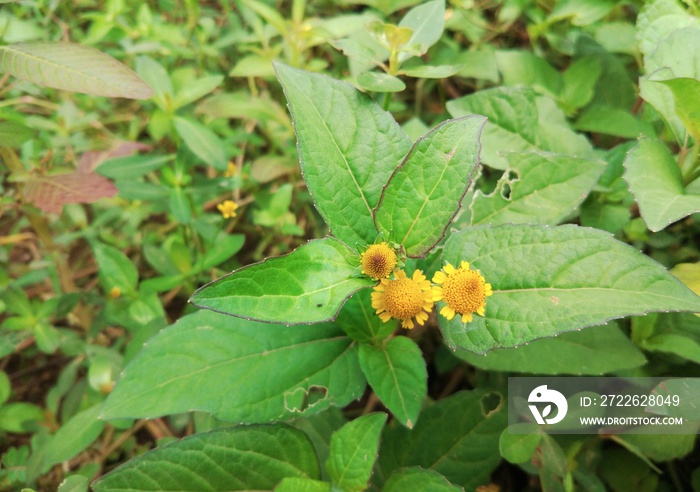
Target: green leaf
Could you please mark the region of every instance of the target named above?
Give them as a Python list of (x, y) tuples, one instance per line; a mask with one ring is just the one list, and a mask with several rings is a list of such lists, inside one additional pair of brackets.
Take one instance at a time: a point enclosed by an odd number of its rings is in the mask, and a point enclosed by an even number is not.
[(358, 363), (356, 349), (352, 341), (333, 324), (321, 324), (290, 329), (285, 327), (258, 323), (204, 311), (181, 318), (176, 324), (160, 332), (149, 341), (129, 365), (105, 403), (101, 417), (107, 419), (142, 417), (148, 418), (197, 410), (205, 411), (222, 420), (245, 423), (259, 423), (291, 418), (302, 414), (319, 412), (332, 405), (342, 406), (361, 396), (366, 384)]
[(382, 492), (403, 492), (411, 490), (420, 491), (443, 492), (464, 492), (463, 488), (452, 484), (443, 476), (439, 473), (432, 470), (427, 470), (417, 467), (407, 467), (399, 470), (391, 475), (382, 488)]
[(502, 76), (502, 85), (507, 86), (513, 86), (524, 85), (532, 88), (553, 98), (558, 97), (562, 87), (562, 76), (545, 60), (527, 51), (515, 50), (496, 51), (496, 59), (499, 70)]
[(606, 16), (617, 4), (617, 0), (563, 0), (558, 2), (550, 14), (548, 21), (553, 22), (565, 19), (569, 19), (573, 25), (580, 26), (590, 25)]
[(136, 70), (138, 73), (154, 91), (154, 100), (164, 112), (170, 113), (170, 106), (174, 93), (173, 85), (170, 76), (162, 65), (148, 56), (139, 56), (136, 60)]
[(674, 98), (676, 111), (676, 115), (681, 119), (686, 129), (697, 142), (700, 137), (700, 80), (689, 78), (673, 78), (665, 80), (651, 80), (665, 85), (670, 88)]
[(671, 353), (700, 364), (700, 317), (690, 313), (663, 313), (656, 315), (632, 319), (632, 336), (643, 350)]
[(685, 420), (696, 421), (700, 421), (700, 415), (697, 410), (700, 406), (700, 379), (694, 378), (681, 378), (677, 379), (669, 379), (657, 385), (652, 391), (652, 395), (659, 395), (665, 399), (670, 398), (671, 403), (675, 397), (678, 397), (679, 404), (666, 404), (662, 406), (648, 406), (647, 410), (659, 415), (664, 415), (672, 417), (681, 417)]
[(6, 372), (0, 370), (0, 407), (8, 400), (12, 392), (11, 383), (9, 378)]
[(485, 355), (478, 355), (465, 351), (456, 351), (455, 356), (481, 369), (496, 371), (507, 371), (540, 374), (552, 374), (599, 375), (642, 366), (647, 362), (642, 353), (617, 326), (596, 326), (584, 330), (561, 334), (556, 338), (541, 339), (516, 348), (492, 350)]
[(8, 121), (0, 121), (0, 146), (16, 148), (25, 142), (33, 138), (35, 134), (33, 130), (19, 123)]
[(371, 306), (371, 289), (363, 289), (354, 294), (344, 305), (336, 320), (337, 324), (353, 339), (361, 343), (379, 343), (394, 332), (395, 326), (391, 323), (385, 323), (375, 314), (374, 310)]
[(131, 492), (161, 490), (185, 490), (193, 492), (271, 490), (285, 477), (320, 478), (319, 465), (310, 441), (302, 432), (285, 424), (270, 426), (259, 425), (224, 429), (190, 436), (136, 457), (101, 478), (93, 484), (94, 492)]
[(240, 269), (202, 287), (193, 294), (190, 300), (196, 306), (231, 315), (262, 321), (291, 324), (314, 323), (334, 319), (347, 298), (360, 289), (374, 285), (374, 281), (366, 277), (357, 277), (353, 275), (359, 264), (355, 254), (336, 238), (328, 238), (310, 241), (287, 255), (269, 259)]
[(34, 424), (44, 420), (44, 413), (41, 407), (30, 403), (18, 402), (5, 403), (0, 408), (0, 429), (4, 431), (15, 433), (26, 433), (34, 430)]
[(306, 478), (296, 477), (285, 477), (274, 489), (275, 492), (331, 492), (331, 484), (327, 482), (319, 481)]
[(86, 476), (78, 475), (73, 475), (68, 477), (60, 484), (58, 488), (58, 492), (88, 492), (89, 488), (89, 480)]
[(61, 426), (48, 443), (45, 448), (42, 464), (42, 469), (47, 471), (54, 465), (69, 460), (84, 450), (98, 438), (104, 429), (105, 423), (98, 418), (101, 407), (101, 403), (80, 412), (75, 415)]
[(644, 58), (646, 76), (640, 77), (639, 84), (641, 96), (658, 111), (670, 127), (679, 145), (685, 145), (686, 135), (686, 128), (680, 116), (681, 111), (675, 103), (675, 99), (671, 88), (654, 81), (660, 79), (685, 78), (700, 79), (700, 29), (696, 26), (677, 30), (662, 39), (658, 46)]
[(96, 171), (100, 174), (113, 179), (123, 179), (127, 180), (137, 178), (159, 169), (174, 158), (174, 154), (164, 155), (142, 155), (122, 157), (107, 160), (98, 167)]
[[(311, 439), (319, 459), (319, 463), (325, 463), (330, 453), (330, 443), (332, 434), (346, 424), (347, 420), (340, 409), (336, 407), (330, 407), (322, 412), (302, 417), (291, 421), (290, 424), (303, 431)], [(324, 466), (322, 470), (324, 480), (330, 480)]]
[[(524, 423), (526, 424), (516, 424), (505, 429), (501, 434), (499, 440), (499, 449), (502, 456), (508, 461), (516, 464), (529, 462), (533, 455), (542, 438), (542, 434), (538, 432), (538, 427), (534, 424)], [(517, 430), (519, 431), (511, 433), (511, 428), (517, 426), (522, 428)], [(524, 428), (529, 428), (531, 432), (526, 434)]]
[(431, 78), (440, 79), (450, 77), (454, 75), (465, 67), (462, 65), (418, 65), (420, 66), (404, 67), (402, 68), (399, 73), (416, 78)]
[(413, 428), (418, 418), (423, 400), (427, 392), (427, 372), (425, 364), (420, 348), (410, 339), (406, 337), (395, 337), (382, 347), (377, 347), (369, 345), (359, 345), (359, 359), (360, 365), (369, 383), (377, 396), (392, 413), (398, 421), (409, 428)]
[(153, 91), (135, 72), (112, 57), (94, 48), (72, 43), (29, 42), (4, 46), (0, 46), (0, 70), (10, 74), (19, 79), (42, 86), (100, 96), (145, 99), (152, 97)]
[(488, 196), (478, 189), (473, 196), (470, 208), (472, 213), (471, 220), (472, 225), (483, 224), (523, 223), (556, 225), (569, 216), (580, 204), (594, 186), (606, 167), (606, 163), (602, 161), (541, 152), (503, 154), (508, 164), (508, 168), (503, 174), (494, 191)]
[[(700, 311), (700, 299), (657, 263), (630, 246), (615, 240), (610, 234), (598, 230), (568, 225), (555, 227), (504, 225), (496, 227), (477, 226), (451, 235), (444, 248), (443, 259), (457, 266), (462, 260), (470, 262), (471, 267), (480, 271), (493, 288), (493, 295), (486, 300), (485, 317), (475, 316), (471, 323), (464, 324), (458, 315), (451, 320), (438, 316), (440, 328), (448, 346), (481, 354), (498, 347), (515, 347), (534, 340), (585, 327), (604, 324), (611, 319), (657, 311)], [(435, 309), (439, 312), (445, 303), (441, 300)]]
[(700, 211), (700, 195), (687, 195), (684, 189), (680, 169), (670, 152), (663, 144), (655, 140), (640, 137), (638, 145), (629, 152), (624, 162), (625, 170), (624, 178), (627, 182), (639, 206), (641, 216), (651, 231), (660, 231), (670, 224), (688, 215)]
[(93, 252), (99, 268), (98, 273), (103, 289), (107, 294), (115, 288), (119, 289), (120, 293), (134, 292), (138, 282), (138, 272), (136, 268), (129, 258), (120, 251), (114, 247), (97, 242), (92, 244)]
[(394, 170), (409, 151), (411, 143), (390, 114), (383, 110), (371, 99), (348, 84), (323, 76), (299, 70), (277, 63), (276, 68), (278, 77), (284, 89), (296, 131), (302, 170), (306, 183), (319, 211), (330, 227), (332, 234), (349, 245), (373, 243), (377, 234), (372, 218), (372, 212), (379, 200), (382, 189)]
[(419, 56), (427, 52), (428, 48), (437, 42), (442, 35), (445, 23), (445, 0), (432, 0), (411, 9), (403, 18), (399, 23), (399, 27), (404, 27), (412, 30), (412, 36), (406, 44), (406, 48), (410, 49), (410, 53), (399, 53), (399, 61), (403, 61), (407, 59), (411, 56)]
[(592, 105), (582, 112), (574, 124), (575, 129), (581, 131), (611, 135), (626, 138), (637, 138), (640, 134), (653, 135), (654, 131), (653, 127), (649, 124), (638, 119), (626, 109), (596, 104)]
[(175, 128), (189, 149), (204, 162), (220, 170), (226, 170), (228, 166), (228, 160), (226, 148), (222, 141), (212, 130), (200, 123), (189, 118), (181, 117), (175, 117), (174, 122)]
[(182, 224), (189, 224), (192, 220), (193, 213), (190, 201), (184, 189), (180, 187), (176, 187), (171, 190), (169, 200), (170, 210), (177, 221)]
[(376, 478), (380, 482), (386, 480), (396, 469), (415, 466), (440, 473), (448, 480), (469, 490), (475, 490), (477, 486), (488, 482), (491, 474), (501, 460), (498, 447), (499, 437), (507, 422), (504, 398), (499, 394), (477, 390), (459, 392), (424, 409), (413, 431), (398, 425), (387, 427), (382, 438), (382, 451), (379, 457)]
[(224, 77), (220, 75), (216, 75), (195, 80), (187, 84), (178, 91), (174, 98), (173, 102), (174, 110), (185, 106), (203, 97), (218, 87), (224, 79)]
[(644, 460), (649, 466), (660, 474), (660, 470), (649, 460), (659, 461), (668, 461), (684, 457), (692, 451), (695, 445), (697, 433), (700, 429), (700, 422), (688, 422), (683, 425), (684, 429), (684, 434), (627, 434), (618, 437), (614, 440)]
[(636, 35), (640, 50), (645, 56), (650, 55), (658, 46), (662, 41), (674, 32), (693, 25), (700, 25), (700, 20), (693, 16), (682, 7), (679, 3), (674, 0), (656, 0), (646, 4), (638, 16), (636, 24), (637, 31)]
[(600, 58), (593, 56), (576, 59), (567, 69), (562, 78), (563, 86), (559, 96), (566, 109), (570, 111), (574, 111), (585, 106), (590, 102), (594, 95), (596, 85), (602, 72), (602, 68)]
[(378, 412), (360, 417), (346, 424), (331, 436), (331, 451), (325, 466), (335, 486), (344, 492), (361, 492), (366, 490), (378, 452), (380, 436), (387, 418), (386, 413)]
[(581, 157), (592, 157), (592, 148), (584, 137), (573, 132), (561, 110), (557, 108), (552, 100), (544, 97), (539, 97), (530, 89), (501, 87), (493, 89), (483, 90), (447, 103), (447, 108), (452, 117), (460, 117), (472, 114), (480, 114), (488, 118), (481, 137), (482, 147), (481, 158), (482, 162), (496, 169), (507, 169), (507, 163), (501, 154), (504, 149), (514, 152), (541, 150), (562, 154), (569, 154)]
[(357, 77), (357, 84), (364, 90), (378, 92), (400, 92), (406, 89), (405, 83), (398, 78), (385, 73), (377, 72), (364, 72)]
[(395, 171), (386, 185), (375, 213), (375, 220), (378, 230), (402, 245), (409, 257), (423, 257), (442, 239), (449, 224), (459, 210), (462, 199), (470, 186), (479, 161), (479, 137), (485, 121), (483, 117), (474, 116), (443, 122), (417, 141), (404, 161)]

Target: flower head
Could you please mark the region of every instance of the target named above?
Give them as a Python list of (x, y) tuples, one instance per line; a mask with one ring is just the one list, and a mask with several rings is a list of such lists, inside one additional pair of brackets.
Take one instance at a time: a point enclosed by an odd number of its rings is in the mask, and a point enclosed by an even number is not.
[(446, 305), (439, 311), (450, 321), (456, 314), (461, 314), (463, 323), (471, 322), (473, 312), (484, 317), (486, 304), (485, 299), (493, 294), (491, 285), (485, 282), (485, 278), (477, 271), (469, 270), (469, 262), (463, 261), (457, 269), (448, 262), (441, 271), (436, 272), (432, 281), (439, 286), (433, 286), (433, 301), (445, 301)]
[(410, 279), (403, 270), (394, 270), (395, 279), (382, 278), (379, 284), (374, 287), (375, 292), (371, 293), (372, 305), (382, 321), (386, 322), (393, 318), (402, 321), (402, 327), (410, 329), (414, 327), (413, 317), (421, 326), (428, 318), (428, 314), (434, 305), (430, 283), (419, 269), (415, 271)]
[(227, 200), (217, 206), (217, 208), (225, 219), (232, 218), (236, 216), (236, 210), (238, 206), (233, 200)]
[(382, 278), (387, 278), (393, 271), (397, 264), (397, 257), (395, 251), (385, 242), (371, 245), (361, 255), (362, 274), (364, 274), (375, 280)]

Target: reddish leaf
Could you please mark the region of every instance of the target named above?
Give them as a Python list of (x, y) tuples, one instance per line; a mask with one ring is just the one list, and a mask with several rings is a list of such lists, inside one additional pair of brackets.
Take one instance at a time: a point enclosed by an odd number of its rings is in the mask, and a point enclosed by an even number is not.
[(151, 150), (151, 146), (139, 142), (125, 141), (119, 141), (110, 150), (97, 151), (93, 150), (83, 153), (77, 165), (78, 171), (82, 173), (89, 173), (93, 171), (103, 162), (109, 159), (128, 156), (136, 152)]
[(70, 203), (91, 203), (99, 199), (116, 195), (118, 188), (108, 179), (95, 173), (82, 173), (74, 172), (48, 176), (37, 177), (26, 182), (24, 186), (24, 196), (26, 200), (45, 212), (60, 214), (64, 205)]

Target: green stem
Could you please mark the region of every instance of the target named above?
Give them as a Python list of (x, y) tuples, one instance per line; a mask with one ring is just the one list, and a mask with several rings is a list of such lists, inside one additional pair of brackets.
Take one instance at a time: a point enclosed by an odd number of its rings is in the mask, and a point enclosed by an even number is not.
[(386, 92), (383, 99), (382, 108), (386, 111), (388, 111), (390, 104), (392, 92)]

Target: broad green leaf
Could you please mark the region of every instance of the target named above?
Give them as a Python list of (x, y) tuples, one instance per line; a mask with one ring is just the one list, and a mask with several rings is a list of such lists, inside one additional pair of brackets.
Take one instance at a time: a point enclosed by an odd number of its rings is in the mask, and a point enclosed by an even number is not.
[(161, 64), (147, 56), (139, 56), (136, 60), (136, 70), (139, 74), (153, 90), (154, 100), (163, 111), (167, 113), (171, 111), (171, 103), (174, 93), (172, 81), (169, 74)]
[(476, 367), (486, 370), (532, 373), (537, 374), (552, 374), (599, 375), (642, 366), (647, 362), (642, 353), (617, 326), (596, 326), (584, 330), (562, 334), (555, 338), (536, 340), (518, 348), (496, 349), (484, 355), (477, 355), (470, 352), (458, 350), (455, 355)]
[(637, 318), (632, 319), (632, 336), (638, 345), (645, 350), (669, 353), (685, 358), (696, 363), (700, 363), (700, 317), (690, 313), (661, 313)]
[(407, 86), (398, 78), (385, 73), (377, 72), (364, 72), (357, 77), (357, 84), (364, 90), (378, 92), (402, 92)]
[(410, 53), (399, 53), (399, 61), (403, 61), (414, 55), (418, 56), (423, 54), (434, 44), (439, 40), (443, 32), (445, 23), (445, 0), (432, 0), (411, 9), (403, 18), (398, 26), (412, 29), (412, 36), (406, 44), (406, 47), (410, 49)]
[(35, 430), (36, 424), (44, 420), (44, 413), (41, 407), (30, 403), (18, 402), (5, 403), (0, 408), (0, 429), (4, 431), (15, 433), (27, 433)]
[[(523, 424), (516, 424), (505, 429), (501, 434), (499, 440), (499, 449), (502, 456), (508, 461), (516, 464), (529, 462), (533, 455), (542, 438), (542, 434), (538, 432), (538, 427), (534, 424), (525, 423)], [(511, 433), (511, 428), (516, 426), (521, 427), (518, 432)], [(531, 433), (526, 433), (525, 428), (530, 429)]]
[(72, 43), (29, 42), (4, 46), (0, 46), (0, 70), (10, 74), (22, 80), (34, 83), (41, 86), (93, 95), (111, 97), (121, 97), (135, 99), (148, 99), (153, 95), (153, 91), (135, 72), (112, 57), (94, 48)]
[(32, 139), (35, 134), (33, 130), (19, 123), (8, 121), (0, 121), (0, 146), (16, 148), (26, 141)]
[(243, 234), (237, 234), (229, 235), (221, 234), (207, 250), (202, 260), (201, 269), (206, 269), (214, 267), (229, 259), (242, 248), (245, 238)]
[(325, 465), (335, 487), (344, 492), (361, 492), (366, 490), (378, 452), (381, 433), (387, 418), (386, 414), (382, 412), (378, 412), (360, 417), (346, 424), (342, 428), (335, 432), (331, 438), (330, 454)]
[(681, 458), (691, 453), (695, 445), (698, 431), (700, 431), (700, 422), (695, 421), (684, 423), (684, 434), (626, 434), (615, 439), (615, 441), (622, 445), (630, 451), (634, 448), (636, 454), (646, 460), (647, 464), (654, 469), (658, 470), (650, 460), (659, 461), (668, 461)]
[(100, 412), (101, 404), (98, 404), (75, 415), (68, 421), (64, 423), (52, 437), (45, 449), (42, 464), (42, 469), (47, 470), (54, 465), (69, 460), (84, 450), (98, 438), (104, 429), (105, 423), (98, 418)]
[(472, 179), (479, 162), (479, 137), (485, 121), (483, 117), (473, 116), (443, 122), (416, 142), (404, 161), (396, 170), (385, 187), (375, 213), (375, 220), (378, 230), (402, 245), (409, 257), (423, 257), (442, 239), (449, 224), (459, 210), (462, 199), (471, 185)]
[(174, 158), (174, 154), (166, 155), (151, 155), (142, 155), (122, 157), (107, 160), (97, 168), (97, 172), (102, 175), (114, 179), (134, 179), (142, 176), (159, 169)]
[(396, 419), (409, 428), (413, 428), (419, 415), (422, 404), (427, 392), (427, 372), (425, 364), (420, 348), (410, 339), (406, 337), (395, 337), (381, 347), (361, 344), (359, 348), (359, 357), (360, 365), (370, 385), (379, 399), (392, 413)]
[(349, 58), (350, 70), (352, 75), (355, 76), (379, 66), (389, 55), (388, 49), (377, 41), (365, 28), (343, 39), (335, 41), (329, 41), (332, 46), (341, 51)]
[[(438, 316), (440, 328), (448, 346), (480, 354), (499, 347), (515, 347), (534, 340), (585, 327), (604, 324), (611, 319), (657, 311), (700, 311), (700, 299), (657, 263), (634, 248), (616, 240), (609, 234), (598, 230), (569, 225), (554, 227), (515, 225), (505, 225), (497, 227), (477, 226), (451, 235), (444, 248), (443, 259), (454, 265), (467, 260), (471, 267), (480, 271), (493, 288), (493, 295), (486, 300), (485, 318), (477, 315), (471, 323), (463, 324), (459, 315), (448, 321), (444, 316)], [(439, 312), (445, 303), (440, 300), (435, 308)]]
[(10, 396), (12, 391), (11, 384), (10, 380), (6, 372), (0, 370), (0, 406), (6, 402)]
[(626, 138), (637, 138), (640, 134), (649, 135), (654, 135), (654, 129), (650, 124), (636, 118), (629, 110), (603, 105), (596, 104), (590, 106), (582, 112), (574, 124), (574, 128), (580, 131), (610, 135)]
[(278, 77), (284, 89), (296, 131), (302, 170), (309, 191), (314, 199), (317, 208), (328, 224), (333, 235), (350, 246), (360, 243), (373, 243), (377, 234), (372, 218), (372, 211), (377, 205), (384, 185), (409, 150), (411, 143), (390, 114), (384, 111), (371, 99), (348, 84), (324, 76), (303, 71), (278, 63), (276, 67)]
[(450, 77), (454, 75), (462, 69), (464, 65), (417, 65), (419, 66), (403, 67), (399, 73), (417, 78), (433, 78), (440, 79)]
[(507, 86), (515, 86), (524, 85), (553, 98), (557, 98), (562, 88), (562, 76), (545, 60), (527, 51), (517, 50), (505, 50), (495, 52), (498, 69), (502, 76), (502, 85)]
[[(319, 413), (309, 415), (294, 420), (288, 423), (303, 431), (311, 439), (317, 454), (320, 463), (325, 463), (330, 453), (330, 444), (332, 434), (346, 424), (347, 420), (344, 416), (342, 411), (337, 407), (331, 407)], [(329, 480), (328, 474), (324, 467), (322, 467), (322, 473), (324, 480)]]
[(375, 314), (375, 310), (371, 305), (371, 289), (363, 289), (354, 294), (344, 305), (336, 320), (337, 324), (353, 339), (361, 343), (379, 343), (394, 332), (395, 326), (391, 323), (385, 323)]
[(672, 89), (653, 80), (683, 78), (700, 79), (700, 26), (694, 26), (674, 31), (660, 42), (657, 48), (650, 53), (644, 60), (646, 75), (640, 78), (639, 85), (641, 96), (658, 111), (667, 123), (674, 134), (679, 145), (685, 145), (686, 135), (686, 129), (680, 114), (682, 110), (676, 106), (674, 95)]
[(418, 491), (445, 492), (464, 492), (464, 488), (451, 484), (446, 478), (436, 471), (423, 469), (418, 467), (407, 467), (399, 470), (391, 475), (382, 488), (382, 492), (403, 492), (411, 490)]
[(275, 492), (331, 492), (331, 483), (299, 477), (285, 477), (274, 489)]
[(645, 56), (649, 55), (656, 49), (663, 39), (667, 37), (675, 31), (694, 25), (700, 25), (700, 20), (693, 16), (682, 7), (680, 3), (674, 0), (655, 0), (646, 4), (640, 13), (637, 18), (636, 25), (637, 30), (636, 35), (640, 50)]
[(80, 475), (73, 475), (66, 478), (59, 486), (57, 492), (88, 492), (89, 488), (89, 481), (88, 477)]
[(700, 80), (685, 77), (687, 78), (676, 78), (665, 80), (659, 80), (657, 82), (665, 85), (670, 88), (674, 98), (676, 111), (676, 115), (681, 119), (686, 129), (696, 141), (700, 138)]
[(148, 418), (197, 410), (207, 412), (221, 420), (244, 423), (269, 422), (321, 411), (332, 405), (342, 406), (361, 396), (366, 384), (360, 368), (354, 343), (333, 324), (325, 324), (291, 328), (254, 322), (204, 311), (183, 318), (151, 339), (127, 367), (105, 404), (101, 417), (107, 419), (143, 417)]
[(479, 190), (475, 192), (470, 207), (472, 214), (471, 219), (472, 225), (483, 224), (523, 223), (556, 225), (570, 215), (580, 204), (594, 186), (606, 167), (606, 162), (542, 152), (502, 154), (508, 163), (508, 168), (503, 174), (494, 191), (488, 195)]
[(655, 140), (641, 138), (637, 146), (629, 152), (624, 162), (625, 170), (624, 178), (627, 182), (639, 206), (641, 216), (651, 231), (658, 231), (688, 215), (700, 211), (700, 195), (690, 195), (686, 193), (682, 183), (680, 168), (665, 145)]
[(507, 423), (507, 414), (503, 397), (497, 393), (489, 393), (481, 390), (459, 392), (424, 409), (414, 429), (410, 430), (400, 425), (387, 426), (382, 437), (382, 448), (375, 473), (378, 484), (386, 481), (393, 472), (401, 468), (414, 466), (438, 472), (452, 483), (463, 487), (467, 490), (475, 490), (477, 486), (488, 482), (491, 474), (501, 460), (498, 445), (499, 437)]
[(252, 54), (239, 59), (229, 73), (229, 76), (234, 77), (273, 77), (275, 73), (272, 60), (263, 56)]
[(192, 220), (193, 213), (189, 197), (187, 195), (184, 189), (180, 187), (176, 187), (171, 190), (169, 203), (170, 209), (176, 221), (182, 224), (189, 224)]
[(171, 443), (139, 456), (122, 465), (101, 478), (93, 484), (95, 492), (127, 492), (177, 490), (196, 492), (271, 490), (285, 477), (297, 477), (315, 479), (320, 477), (319, 466), (311, 443), (302, 432), (285, 424), (277, 424), (269, 426), (258, 425), (224, 429), (193, 435)]
[(617, 4), (617, 0), (560, 0), (552, 11), (548, 19), (551, 22), (569, 19), (573, 25), (580, 26), (584, 26), (589, 25), (605, 17)]
[(503, 150), (514, 152), (541, 150), (562, 154), (569, 154), (581, 157), (591, 157), (592, 149), (584, 137), (573, 132), (570, 128), (562, 111), (558, 109), (551, 99), (540, 97), (531, 89), (502, 87), (493, 89), (483, 90), (456, 100), (448, 101), (447, 108), (452, 117), (460, 117), (472, 114), (480, 114), (488, 118), (481, 136), (482, 147), (481, 160), (490, 167), (503, 170), (507, 168), (507, 162), (501, 154)]
[(204, 162), (220, 170), (226, 170), (228, 165), (228, 157), (225, 145), (219, 137), (212, 130), (200, 123), (192, 119), (183, 117), (176, 117), (174, 121), (175, 128), (189, 149)]
[(570, 111), (574, 111), (588, 104), (593, 97), (596, 85), (602, 72), (601, 62), (599, 58), (594, 56), (589, 56), (575, 60), (567, 69), (563, 74), (561, 94), (559, 96), (566, 110)]
[(255, 98), (251, 98), (250, 94), (243, 91), (229, 93), (221, 92), (207, 98), (197, 105), (196, 113), (205, 115), (212, 118), (250, 119), (265, 123), (272, 121), (276, 122), (292, 131), (292, 126), (288, 115), (281, 105), (263, 94)]
[(190, 300), (196, 306), (235, 316), (264, 321), (291, 324), (315, 323), (335, 318), (346, 299), (360, 289), (372, 286), (375, 282), (368, 278), (353, 276), (359, 264), (354, 253), (336, 238), (328, 238), (310, 241), (287, 255), (270, 259), (244, 267), (202, 287), (193, 294)]
[[(700, 407), (700, 379), (696, 378), (680, 378), (676, 379), (669, 379), (656, 386), (652, 391), (652, 395), (660, 395), (665, 400), (668, 398), (671, 403), (660, 406), (648, 406), (646, 410), (659, 415), (664, 415), (672, 417), (681, 417), (686, 420), (695, 421), (700, 421), (700, 413), (698, 410)], [(678, 403), (673, 403), (677, 396)]]
[(130, 259), (119, 250), (111, 246), (96, 242), (91, 245), (99, 268), (98, 273), (103, 289), (106, 293), (110, 293), (115, 288), (120, 291), (114, 294), (122, 294), (135, 291), (138, 281), (138, 271)]
[(224, 79), (224, 77), (220, 75), (216, 75), (195, 80), (187, 84), (178, 91), (173, 100), (173, 105), (175, 109), (185, 106), (203, 97), (211, 92), (219, 86)]

